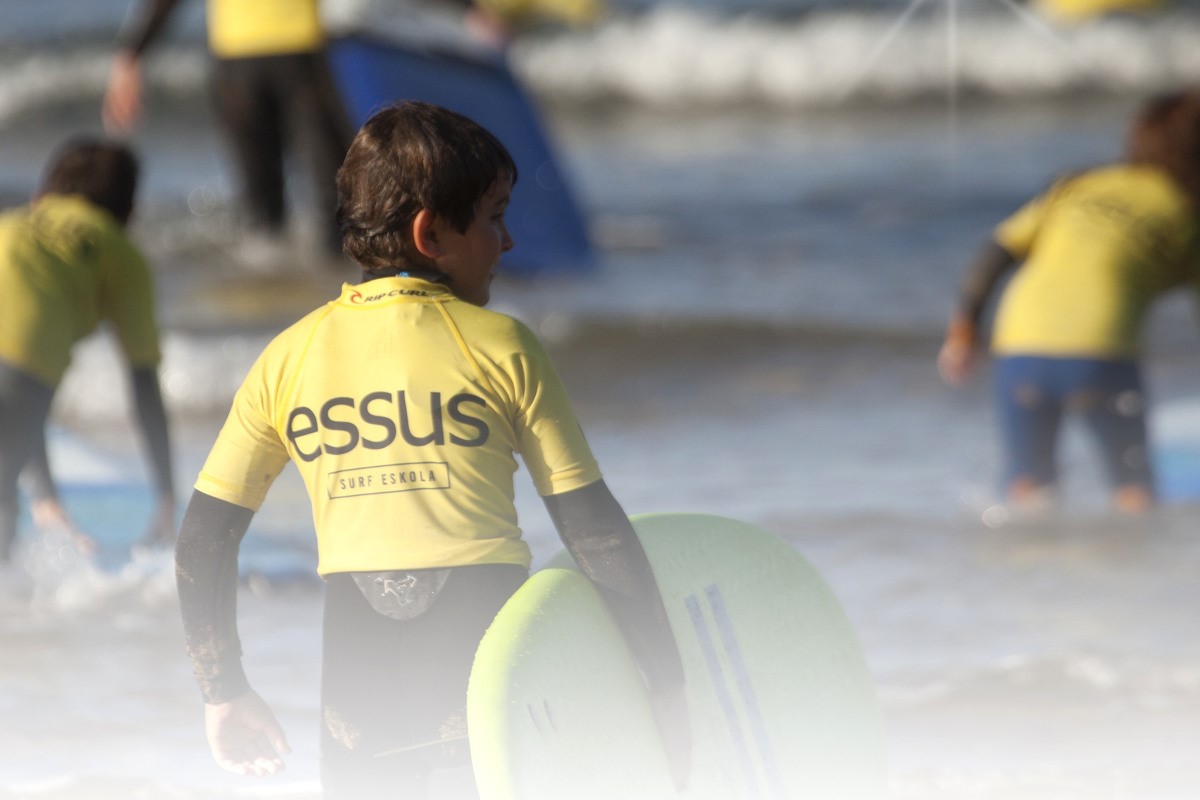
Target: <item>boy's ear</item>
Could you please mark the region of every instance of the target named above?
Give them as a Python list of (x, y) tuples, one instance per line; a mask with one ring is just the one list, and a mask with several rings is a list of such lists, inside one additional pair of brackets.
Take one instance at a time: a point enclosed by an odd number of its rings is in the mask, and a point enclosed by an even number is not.
[(438, 235), (441, 225), (436, 214), (428, 209), (423, 208), (415, 216), (412, 223), (413, 244), (420, 253), (431, 260), (435, 260), (443, 254)]

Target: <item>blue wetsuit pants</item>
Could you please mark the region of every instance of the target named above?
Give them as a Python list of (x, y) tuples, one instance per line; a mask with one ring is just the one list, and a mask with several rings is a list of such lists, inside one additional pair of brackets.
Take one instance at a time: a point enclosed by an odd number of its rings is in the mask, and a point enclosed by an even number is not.
[(1023, 477), (1040, 486), (1054, 486), (1058, 480), (1056, 453), (1060, 427), (1066, 414), (1078, 415), (1100, 444), (1110, 484), (1114, 486), (1137, 485), (1153, 491), (1153, 477), (1148, 456), (1144, 390), (1136, 361), (1028, 356), (999, 357), (995, 364), (996, 398), (1003, 441), (1006, 486)]

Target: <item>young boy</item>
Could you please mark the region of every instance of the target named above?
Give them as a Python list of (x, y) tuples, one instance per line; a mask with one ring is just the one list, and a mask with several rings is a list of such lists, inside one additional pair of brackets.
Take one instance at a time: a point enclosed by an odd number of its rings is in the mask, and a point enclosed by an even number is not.
[(17, 529), (19, 473), (27, 467), (34, 520), (41, 526), (64, 525), (74, 532), (85, 549), (91, 541), (77, 531), (58, 499), (46, 459), (44, 428), (55, 391), (68, 365), (72, 346), (106, 320), (112, 324), (129, 363), (137, 414), (158, 487), (158, 504), (147, 538), (166, 543), (174, 539), (174, 505), (167, 421), (156, 371), (160, 356), (151, 278), (147, 265), (124, 231), (133, 210), (138, 168), (134, 155), (123, 145), (81, 138), (62, 147), (52, 160), (34, 202), (0, 216), (0, 562), (9, 560)]
[(605, 597), (638, 654), (653, 693), (679, 713), (682, 668), (652, 574), (632, 528), (601, 476), (550, 361), (532, 333), (518, 321), (483, 309), (501, 254), (513, 247), (503, 217), (517, 169), (502, 144), (472, 121), (437, 106), (408, 102), (379, 111), (359, 132), (338, 175), (339, 217), (346, 252), (363, 266), (363, 280), (277, 336), (253, 366), (197, 482), (177, 547), (177, 572), (186, 639), (206, 705), (208, 741), (220, 766), (256, 776), (278, 772), (287, 747), (283, 732), (242, 671), (234, 614), (239, 543), (273, 480), (290, 458), (304, 479), (312, 503), (321, 576), (327, 581), (322, 674), (322, 775), (328, 797), (424, 797), (429, 771), (465, 759), (465, 691), (475, 649), (494, 614), (527, 577), (531, 553), (521, 538), (513, 502), (513, 477), (519, 452), (565, 544)]
[(1143, 512), (1154, 504), (1154, 483), (1147, 447), (1144, 395), (1138, 362), (1141, 325), (1152, 302), (1173, 288), (1200, 283), (1200, 91), (1169, 94), (1147, 103), (1131, 124), (1125, 161), (1065, 177), (998, 226), (993, 240), (968, 273), (959, 306), (951, 320), (937, 364), (949, 383), (960, 384), (974, 367), (980, 347), (979, 319), (1000, 277), (1019, 262), (1024, 262), (1004, 291), (997, 311), (992, 349), (996, 354), (996, 395), (1006, 454), (1005, 492), (1016, 511), (1043, 509), (1057, 484), (1056, 439), (1063, 414), (1079, 412), (1101, 442), (1113, 491), (1113, 507), (1120, 512)]

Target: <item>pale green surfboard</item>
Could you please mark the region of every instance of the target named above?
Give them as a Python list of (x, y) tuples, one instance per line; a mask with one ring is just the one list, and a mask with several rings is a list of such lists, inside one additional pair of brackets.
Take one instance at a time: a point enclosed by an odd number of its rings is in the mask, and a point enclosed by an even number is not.
[(467, 699), (473, 763), (482, 800), (656, 800), (660, 798), (882, 800), (887, 794), (882, 725), (872, 683), (856, 637), (835, 597), (810, 564), (783, 540), (743, 522), (702, 514), (659, 514), (632, 518), (661, 588), (684, 664), (693, 735), (693, 756), (688, 790), (676, 793), (638, 669), (597, 593), (563, 553), (531, 578), (500, 612), (477, 651)]

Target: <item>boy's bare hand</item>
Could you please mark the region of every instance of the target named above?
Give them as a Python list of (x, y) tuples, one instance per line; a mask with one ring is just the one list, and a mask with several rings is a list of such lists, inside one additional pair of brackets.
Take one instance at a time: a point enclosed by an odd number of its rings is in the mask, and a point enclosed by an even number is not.
[(121, 51), (114, 58), (110, 69), (110, 73), (102, 108), (102, 117), (105, 129), (111, 135), (118, 136), (130, 134), (138, 123), (142, 112), (143, 88), (139, 58)]
[(76, 525), (64, 506), (56, 498), (44, 498), (34, 501), (31, 505), (31, 515), (36, 527), (43, 532), (54, 531), (60, 531), (68, 535), (73, 543), (83, 555), (94, 555), (97, 550), (97, 543)]
[(271, 710), (257, 693), (250, 690), (225, 703), (205, 705), (205, 724), (208, 741), (216, 762), (223, 768), (234, 773), (259, 777), (277, 774), (285, 768), (281, 755), (291, 752), (283, 731)]
[(977, 361), (980, 348), (974, 325), (966, 319), (956, 316), (948, 327), (945, 339), (937, 357), (937, 364), (940, 375), (951, 386), (961, 386), (973, 372)]

